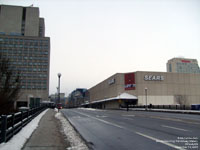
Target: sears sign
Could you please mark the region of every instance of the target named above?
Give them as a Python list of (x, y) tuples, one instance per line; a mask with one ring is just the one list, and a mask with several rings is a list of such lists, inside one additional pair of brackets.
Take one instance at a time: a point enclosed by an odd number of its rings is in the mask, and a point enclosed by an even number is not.
[(124, 75), (125, 83), (125, 90), (135, 90), (136, 89), (135, 78), (135, 73), (129, 73)]
[(160, 75), (145, 75), (144, 78), (145, 81), (163, 81), (164, 80), (164, 76)]

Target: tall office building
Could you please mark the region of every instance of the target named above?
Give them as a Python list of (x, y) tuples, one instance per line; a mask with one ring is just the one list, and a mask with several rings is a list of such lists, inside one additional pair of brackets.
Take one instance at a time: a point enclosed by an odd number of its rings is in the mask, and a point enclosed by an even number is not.
[(16, 6), (0, 5), (0, 52), (4, 58), (9, 58), (12, 69), (16, 71), (20, 71), (21, 85), (20, 96), (15, 105), (15, 106), (19, 107), (24, 106), (30, 106), (32, 107), (38, 105), (40, 101), (48, 99), (49, 91), (49, 73), (50, 51), (50, 38), (45, 36), (45, 30), (44, 19), (39, 17), (39, 8), (35, 7), (26, 7)]
[(200, 73), (200, 69), (198, 65), (198, 63), (196, 59), (195, 59), (179, 58), (175, 58), (168, 60), (167, 65), (167, 72), (171, 72), (184, 73)]

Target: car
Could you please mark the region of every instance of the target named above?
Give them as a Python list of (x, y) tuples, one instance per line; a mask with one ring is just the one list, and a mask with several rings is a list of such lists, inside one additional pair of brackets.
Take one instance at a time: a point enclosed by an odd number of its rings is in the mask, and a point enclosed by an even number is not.
[(57, 104), (57, 108), (60, 109), (62, 109), (62, 104)]

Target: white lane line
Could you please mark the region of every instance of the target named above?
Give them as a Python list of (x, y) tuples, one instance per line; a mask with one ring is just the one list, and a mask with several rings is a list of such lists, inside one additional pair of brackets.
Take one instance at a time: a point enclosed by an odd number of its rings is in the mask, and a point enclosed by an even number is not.
[(183, 131), (187, 132), (188, 130), (183, 129), (170, 126), (162, 125), (161, 124), (162, 127), (169, 128), (177, 130)]
[(124, 117), (135, 117), (135, 115), (121, 115)]
[(134, 132), (137, 134), (152, 140), (158, 142), (159, 142), (173, 148), (181, 150), (186, 150), (181, 147), (175, 145), (167, 142), (153, 137), (143, 134), (139, 132)]
[(91, 116), (84, 113), (76, 112), (76, 113), (86, 116), (90, 118), (95, 119), (104, 123), (107, 124), (117, 127), (122, 129), (126, 129), (125, 128), (119, 125), (117, 125), (107, 121), (94, 117)]
[(102, 115), (96, 115), (97, 118), (105, 118), (109, 116), (102, 116), (104, 115), (100, 116)]
[(165, 120), (175, 121), (182, 122), (182, 120), (174, 118), (168, 118), (157, 116), (150, 116), (150, 118), (160, 119)]
[(153, 137), (143, 134), (142, 133), (127, 129), (127, 128), (120, 126), (116, 124), (114, 124), (110, 122), (97, 118), (91, 116), (84, 113), (76, 112), (76, 113), (86, 116), (90, 118), (95, 119), (102, 122), (106, 124), (110, 124), (109, 125), (117, 127), (128, 131), (131, 132), (135, 133), (139, 135), (147, 138), (152, 140), (156, 142), (159, 142), (170, 147), (181, 150), (186, 150), (184, 149), (183, 148), (167, 142)]

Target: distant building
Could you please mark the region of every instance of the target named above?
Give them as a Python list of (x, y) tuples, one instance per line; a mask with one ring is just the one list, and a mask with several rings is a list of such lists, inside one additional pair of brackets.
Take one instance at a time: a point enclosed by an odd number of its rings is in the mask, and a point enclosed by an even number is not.
[(0, 5), (0, 52), (4, 58), (9, 58), (12, 68), (16, 72), (20, 71), (21, 75), (21, 91), (20, 96), (15, 105), (16, 107), (27, 106), (34, 107), (40, 103), (40, 101), (48, 99), (49, 91), (49, 73), (50, 51), (50, 38), (45, 36), (45, 29), (44, 18), (39, 18), (39, 8), (35, 7), (26, 7), (16, 6)]
[(175, 58), (168, 60), (167, 65), (167, 72), (171, 72), (184, 73), (200, 73), (200, 69), (198, 65), (198, 63), (196, 59), (195, 59), (179, 58)]
[(76, 107), (80, 106), (84, 103), (89, 103), (89, 94), (87, 89), (83, 88), (77, 88), (76, 90), (72, 91), (69, 95), (67, 99), (67, 107)]
[[(59, 97), (58, 99), (58, 93), (54, 94), (53, 94), (49, 96), (50, 101), (55, 103), (56, 105), (58, 102)], [(65, 106), (67, 98), (65, 97), (65, 93), (60, 93), (60, 103), (64, 106)]]

